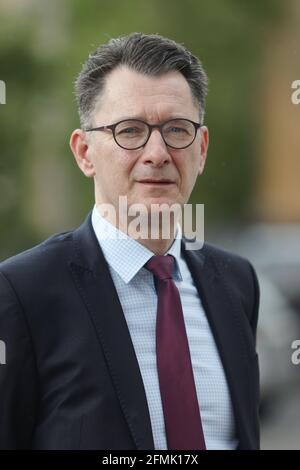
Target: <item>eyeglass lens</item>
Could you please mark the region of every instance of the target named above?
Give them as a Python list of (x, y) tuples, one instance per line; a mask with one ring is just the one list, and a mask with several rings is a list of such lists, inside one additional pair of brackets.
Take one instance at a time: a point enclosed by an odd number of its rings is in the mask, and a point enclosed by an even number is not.
[[(137, 120), (126, 120), (118, 124), (115, 129), (115, 138), (118, 144), (123, 147), (129, 149), (133, 149), (144, 146), (149, 136), (150, 130), (147, 124)], [(161, 130), (165, 143), (175, 148), (182, 148), (192, 143), (195, 137), (196, 130), (193, 124), (187, 120), (181, 119), (183, 120), (171, 120), (165, 123)]]

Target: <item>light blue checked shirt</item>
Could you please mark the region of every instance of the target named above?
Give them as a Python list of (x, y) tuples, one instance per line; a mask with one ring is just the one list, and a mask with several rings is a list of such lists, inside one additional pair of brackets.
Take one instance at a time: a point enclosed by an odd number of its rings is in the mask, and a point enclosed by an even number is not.
[[(92, 225), (102, 250), (109, 266), (110, 272), (118, 294), (128, 326), (143, 380), (148, 404), (153, 434), (155, 449), (162, 450), (167, 448), (163, 411), (156, 365), (155, 336), (157, 305), (157, 296), (154, 283), (153, 274), (144, 268), (145, 263), (154, 255), (151, 251), (133, 239), (127, 236), (103, 218), (95, 206), (92, 213)], [(236, 438), (232, 406), (227, 384), (219, 354), (200, 299), (189, 270), (181, 253), (181, 231), (178, 225), (179, 233), (167, 253), (173, 255), (176, 261), (173, 278), (180, 294), (193, 368), (195, 382), (207, 449), (236, 449), (238, 442)]]

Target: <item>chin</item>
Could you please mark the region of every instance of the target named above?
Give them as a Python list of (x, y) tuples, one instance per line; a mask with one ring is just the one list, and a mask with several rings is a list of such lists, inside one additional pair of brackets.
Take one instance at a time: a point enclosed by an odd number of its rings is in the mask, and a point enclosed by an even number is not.
[(181, 208), (182, 204), (177, 200), (170, 199), (165, 197), (160, 197), (162, 198), (152, 198), (145, 201), (143, 203), (147, 208), (148, 212), (157, 213), (167, 213), (172, 207), (173, 206), (177, 207), (177, 206)]
[(152, 203), (153, 204), (159, 205), (166, 204), (169, 206), (179, 203), (180, 202), (176, 199), (165, 196), (161, 196), (159, 197), (155, 197), (143, 198), (145, 199), (140, 201), (140, 202), (148, 207), (149, 206), (150, 207)]

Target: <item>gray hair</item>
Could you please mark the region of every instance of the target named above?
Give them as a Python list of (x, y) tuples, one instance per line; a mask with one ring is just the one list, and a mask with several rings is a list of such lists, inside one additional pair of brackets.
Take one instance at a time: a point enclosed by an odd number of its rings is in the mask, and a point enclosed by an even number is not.
[(81, 125), (83, 128), (91, 125), (93, 112), (98, 98), (104, 88), (106, 76), (119, 65), (124, 65), (137, 72), (150, 76), (159, 76), (171, 71), (178, 71), (184, 76), (190, 87), (195, 102), (199, 108), (200, 120), (203, 121), (208, 78), (199, 59), (188, 51), (184, 46), (157, 34), (132, 33), (130, 35), (111, 39), (106, 43), (98, 47), (94, 52), (90, 54), (75, 82), (75, 92)]

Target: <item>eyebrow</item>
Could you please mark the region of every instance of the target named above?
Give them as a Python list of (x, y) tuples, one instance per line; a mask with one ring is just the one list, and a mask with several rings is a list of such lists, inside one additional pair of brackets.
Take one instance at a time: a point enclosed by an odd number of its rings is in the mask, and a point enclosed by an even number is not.
[[(122, 116), (112, 121), (117, 122), (125, 120), (141, 120), (147, 122), (146, 118), (144, 116), (140, 115), (136, 115), (132, 116)], [(168, 117), (168, 118), (161, 120), (161, 122), (165, 122), (174, 119), (190, 119), (192, 118), (181, 116), (183, 115), (177, 115), (176, 113), (176, 115)]]

